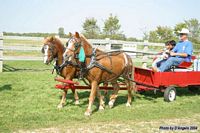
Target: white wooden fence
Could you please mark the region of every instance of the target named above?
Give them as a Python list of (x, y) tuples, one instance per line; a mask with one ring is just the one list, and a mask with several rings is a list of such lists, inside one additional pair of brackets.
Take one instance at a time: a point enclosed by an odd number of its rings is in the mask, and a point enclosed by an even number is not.
[[(4, 56), (3, 58), (3, 50), (8, 51), (40, 51), (41, 49), (43, 37), (32, 37), (14, 36), (3, 36), (3, 34), (0, 34), (0, 72), (2, 72), (3, 60), (42, 60), (42, 57), (35, 57), (17, 56)], [(143, 52), (148, 53), (146, 52), (150, 50), (146, 50), (148, 49), (148, 46), (157, 46), (161, 47), (165, 45), (162, 43), (158, 43), (140, 42), (122, 41), (118, 40), (102, 39), (89, 39), (89, 41), (94, 45), (92, 46), (97, 47), (105, 51), (119, 50), (134, 51), (142, 53)], [(29, 41), (34, 41), (38, 43), (37, 45), (35, 44), (28, 44)], [(15, 41), (18, 40), (22, 40), (27, 41), (26, 45), (25, 43), (21, 44), (20, 41)], [(138, 46), (144, 46), (144, 50), (138, 50)], [(61, 38), (60, 37), (61, 41), (65, 42), (69, 39), (65, 38)], [(3, 42), (3, 38), (5, 40), (13, 40), (10, 42)], [(135, 57), (136, 53), (134, 53), (130, 55)], [(156, 52), (154, 51), (150, 51), (152, 52), (148, 52), (151, 54)]]

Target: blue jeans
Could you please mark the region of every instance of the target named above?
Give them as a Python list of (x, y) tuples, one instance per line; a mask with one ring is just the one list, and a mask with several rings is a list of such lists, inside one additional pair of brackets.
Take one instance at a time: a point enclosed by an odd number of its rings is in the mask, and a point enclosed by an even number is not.
[(168, 59), (162, 62), (159, 68), (159, 69), (160, 72), (164, 72), (170, 70), (171, 66), (178, 66), (181, 62), (185, 61), (185, 58), (173, 57), (169, 57)]

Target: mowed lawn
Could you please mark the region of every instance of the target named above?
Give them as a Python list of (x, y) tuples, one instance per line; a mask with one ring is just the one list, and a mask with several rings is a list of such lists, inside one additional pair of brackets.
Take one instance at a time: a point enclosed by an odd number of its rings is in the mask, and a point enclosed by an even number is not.
[[(0, 132), (26, 132), (30, 131), (39, 132), (80, 132), (84, 131), (87, 132), (91, 131), (106, 132), (122, 132), (120, 131), (129, 132), (158, 132), (160, 126), (173, 125), (179, 126), (184, 125), (194, 125), (198, 126), (198, 132), (200, 127), (200, 92), (196, 93), (189, 92), (187, 89), (178, 89), (177, 91), (178, 95), (176, 101), (169, 103), (163, 101), (163, 94), (159, 93), (155, 95), (153, 92), (145, 92), (143, 95), (137, 93), (131, 107), (129, 108), (125, 106), (127, 95), (127, 91), (120, 91), (119, 96), (113, 109), (109, 109), (107, 105), (105, 110), (100, 112), (98, 110), (98, 100), (95, 101), (93, 108), (93, 115), (85, 118), (84, 113), (88, 103), (89, 90), (85, 91), (78, 91), (80, 99), (80, 105), (76, 106), (74, 103), (73, 96), (70, 90), (67, 96), (67, 105), (61, 110), (57, 109), (57, 104), (59, 103), (61, 96), (61, 91), (54, 88), (55, 83), (54, 78), (56, 76), (51, 74), (51, 70), (52, 66), (47, 66), (38, 61), (4, 61), (4, 72), (0, 74)], [(106, 105), (108, 102), (108, 96), (106, 96)]]

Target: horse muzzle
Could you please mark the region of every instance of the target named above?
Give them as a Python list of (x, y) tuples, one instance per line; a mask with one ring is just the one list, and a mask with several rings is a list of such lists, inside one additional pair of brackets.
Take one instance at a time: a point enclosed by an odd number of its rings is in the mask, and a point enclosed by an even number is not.
[(72, 55), (63, 54), (63, 57), (64, 61), (70, 61), (72, 56)]
[(48, 56), (44, 56), (44, 61), (43, 59), (44, 62), (43, 63), (47, 65), (49, 65), (52, 60), (53, 59), (49, 59)]

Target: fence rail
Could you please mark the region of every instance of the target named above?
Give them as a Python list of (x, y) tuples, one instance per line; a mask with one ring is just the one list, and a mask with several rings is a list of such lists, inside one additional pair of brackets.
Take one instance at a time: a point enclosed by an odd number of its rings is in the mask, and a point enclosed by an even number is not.
[[(90, 42), (94, 44), (94, 43), (97, 44), (110, 44), (108, 43), (117, 44), (133, 44), (142, 45), (157, 46), (164, 46), (164, 43), (156, 43), (144, 42), (140, 42), (126, 41), (118, 40), (102, 39), (88, 39)], [(45, 38), (41, 37), (34, 37), (18, 36), (3, 36), (3, 40), (4, 39), (10, 40), (9, 39), (13, 40), (11, 39), (16, 40), (22, 40), (41, 41)], [(60, 38), (62, 42), (63, 41), (67, 41), (69, 39), (67, 38)]]

